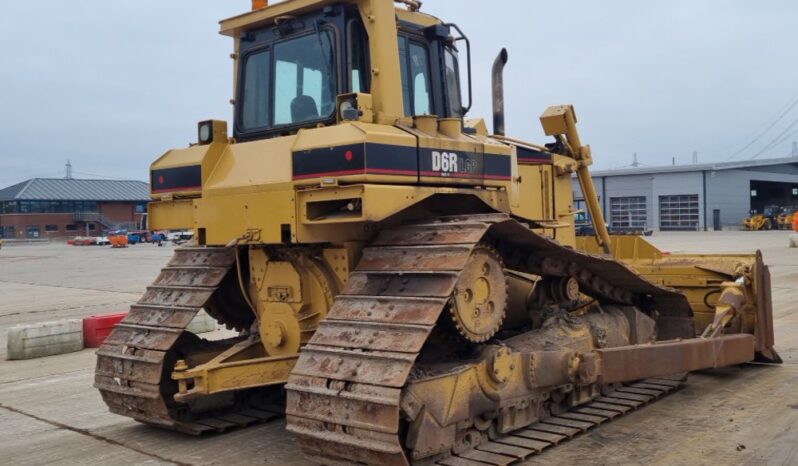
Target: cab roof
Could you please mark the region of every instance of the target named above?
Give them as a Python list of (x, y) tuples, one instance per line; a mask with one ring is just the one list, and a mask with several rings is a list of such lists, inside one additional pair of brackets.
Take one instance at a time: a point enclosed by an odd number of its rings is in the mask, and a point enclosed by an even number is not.
[[(236, 37), (242, 32), (272, 25), (277, 17), (289, 15), (300, 15), (319, 10), (326, 6), (345, 4), (357, 4), (357, 0), (287, 0), (261, 9), (255, 10), (220, 21), (220, 33), (227, 36)], [(443, 22), (437, 18), (428, 14), (396, 7), (397, 16), (400, 20), (424, 26), (432, 26)]]

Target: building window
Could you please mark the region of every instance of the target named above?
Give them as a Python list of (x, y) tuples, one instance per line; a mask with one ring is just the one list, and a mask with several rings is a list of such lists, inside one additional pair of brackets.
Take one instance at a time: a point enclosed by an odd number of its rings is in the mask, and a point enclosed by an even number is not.
[(39, 225), (29, 225), (27, 226), (26, 227), (26, 237), (29, 238), (34, 239), (38, 239), (40, 236), (40, 229)]
[(614, 197), (610, 198), (610, 211), (611, 227), (620, 229), (629, 228), (645, 228), (647, 225), (647, 209), (645, 196), (633, 196), (631, 197)]
[(140, 214), (142, 213), (146, 213), (147, 211), (147, 204), (145, 203), (140, 203), (135, 205), (135, 212)]
[(18, 213), (18, 206), (16, 201), (8, 201), (0, 203), (0, 213), (8, 214), (13, 213)]
[(15, 227), (13, 226), (3, 226), (5, 227), (0, 227), (0, 238), (12, 239), (16, 237)]
[(48, 232), (57, 232), (58, 230), (58, 225), (49, 224), (45, 226), (45, 231)]
[(669, 231), (687, 231), (699, 229), (699, 202), (697, 193), (690, 195), (672, 195), (659, 197), (660, 209), (660, 230)]
[(91, 232), (92, 231), (96, 230), (96, 224), (92, 223), (88, 224), (88, 228)]
[(78, 226), (75, 224), (67, 224), (65, 228), (66, 231), (76, 231), (78, 230)]

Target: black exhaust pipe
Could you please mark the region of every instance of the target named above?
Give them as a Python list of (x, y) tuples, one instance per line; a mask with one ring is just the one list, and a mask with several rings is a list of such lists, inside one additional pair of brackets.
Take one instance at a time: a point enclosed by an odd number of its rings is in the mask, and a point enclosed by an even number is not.
[(503, 89), (503, 70), (508, 60), (508, 52), (504, 47), (495, 60), (492, 68), (493, 118), (494, 134), (504, 136), (505, 132), (504, 92)]

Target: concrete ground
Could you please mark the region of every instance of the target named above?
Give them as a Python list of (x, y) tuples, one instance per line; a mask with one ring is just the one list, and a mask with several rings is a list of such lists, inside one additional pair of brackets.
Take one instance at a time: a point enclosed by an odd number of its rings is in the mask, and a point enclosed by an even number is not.
[[(172, 246), (137, 245), (123, 250), (51, 244), (8, 246), (0, 250), (0, 463), (20, 465), (62, 464), (89, 465), (145, 465), (168, 464), (191, 465), (307, 465), (280, 421), (215, 436), (193, 438), (146, 427), (128, 419), (108, 413), (93, 385), (94, 350), (26, 361), (5, 361), (5, 329), (16, 324), (123, 311), (136, 300), (171, 255)], [(715, 233), (658, 233), (650, 239), (660, 248), (674, 252), (740, 252), (761, 249), (773, 275), (777, 347), (786, 364), (776, 367), (751, 366), (693, 374), (684, 389), (635, 413), (601, 427), (532, 459), (526, 464), (654, 464), (658, 465), (729, 464), (798, 464), (798, 276), (798, 249), (788, 249), (788, 232), (723, 232)]]

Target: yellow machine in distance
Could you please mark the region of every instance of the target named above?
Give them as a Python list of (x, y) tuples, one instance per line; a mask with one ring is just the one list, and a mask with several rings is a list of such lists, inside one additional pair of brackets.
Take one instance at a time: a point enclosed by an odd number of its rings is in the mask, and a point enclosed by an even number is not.
[(793, 223), (796, 210), (798, 210), (798, 207), (794, 206), (783, 207), (781, 212), (777, 218), (778, 229), (783, 230), (788, 230), (792, 228)]
[[(148, 423), (197, 435), (272, 417), (274, 398), (285, 385), (287, 425), (305, 452), (323, 464), (433, 464), (592, 401), (624, 382), (751, 361), (779, 362), (773, 343), (769, 274), (759, 254), (665, 256), (639, 237), (609, 237), (590, 176), (591, 150), (579, 138), (572, 105), (549, 107), (539, 119), (550, 144), (532, 144), (505, 135), (502, 74), (509, 55), (502, 50), (493, 66), (494, 131), (490, 133), (484, 120), (465, 118), (472, 102), (470, 42), (460, 28), (420, 11), (420, 2), (381, 0), (286, 0), (221, 22), (222, 33), (234, 39), (235, 89), (232, 138), (225, 121), (200, 122), (197, 145), (169, 151), (152, 164), (151, 228), (167, 230), (193, 224), (197, 245), (180, 249), (98, 351), (95, 385), (112, 411)], [(194, 315), (202, 309), (239, 334), (223, 341), (205, 341), (184, 330)], [(596, 235), (578, 240), (575, 235), (571, 176), (579, 177)]]
[(749, 217), (743, 220), (743, 226), (746, 231), (754, 231), (779, 229), (782, 221), (781, 216), (782, 208), (778, 206), (772, 205), (764, 208), (761, 214), (754, 210), (752, 210)]

